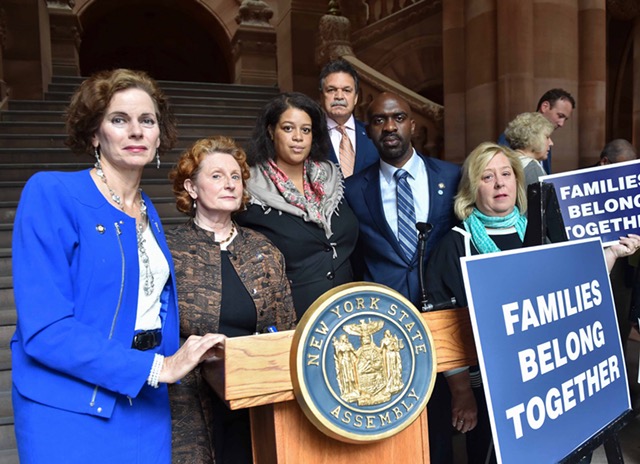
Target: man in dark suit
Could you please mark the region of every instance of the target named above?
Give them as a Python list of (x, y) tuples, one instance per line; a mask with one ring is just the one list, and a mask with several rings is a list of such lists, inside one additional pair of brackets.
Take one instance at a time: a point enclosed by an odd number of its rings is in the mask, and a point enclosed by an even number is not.
[(417, 239), (416, 222), (424, 222), (433, 225), (426, 244), (424, 261), (425, 265), (430, 252), (441, 237), (452, 228), (455, 222), (453, 211), (453, 201), (459, 181), (460, 171), (458, 165), (419, 155), (411, 145), (411, 137), (415, 129), (409, 104), (402, 98), (392, 93), (383, 93), (374, 99), (368, 109), (368, 135), (379, 152), (380, 160), (363, 171), (347, 179), (345, 196), (360, 223), (359, 252), (356, 256), (354, 264), (361, 272), (360, 278), (389, 286), (402, 294), (420, 308), (421, 298), (418, 271), (417, 250), (408, 254), (403, 249), (399, 238), (396, 170), (401, 168), (409, 172), (407, 179), (412, 191), (415, 214), (411, 240)]
[[(454, 164), (422, 156), (410, 144), (415, 128), (409, 104), (396, 94), (382, 93), (372, 101), (367, 110), (367, 131), (380, 156), (380, 160), (346, 180), (345, 196), (359, 221), (359, 236), (357, 249), (352, 258), (356, 280), (364, 280), (386, 285), (399, 292), (420, 309), (422, 299), (419, 277), (416, 222), (430, 223), (432, 228), (425, 247), (424, 260), (425, 268), (429, 253), (437, 243), (454, 225), (453, 202), (460, 176), (460, 168)], [(442, 464), (449, 461), (451, 431), (447, 429), (451, 415), (445, 405), (451, 401), (448, 382), (442, 374), (438, 374), (428, 409), (431, 463)], [(457, 378), (453, 375), (449, 377), (453, 383)]]
[(359, 79), (356, 71), (348, 62), (342, 59), (338, 59), (330, 62), (323, 67), (320, 74), (320, 100), (327, 117), (327, 124), (331, 140), (330, 160), (339, 165), (345, 178), (362, 170), (376, 162), (378, 158), (378, 151), (367, 136), (364, 124), (354, 118), (353, 112), (358, 101)]

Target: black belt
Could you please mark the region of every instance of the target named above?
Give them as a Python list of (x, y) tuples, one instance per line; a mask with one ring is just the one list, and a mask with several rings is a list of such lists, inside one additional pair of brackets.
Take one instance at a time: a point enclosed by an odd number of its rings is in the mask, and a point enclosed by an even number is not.
[(143, 331), (139, 332), (134, 335), (132, 344), (132, 348), (143, 351), (151, 349), (156, 347), (160, 345), (162, 341), (162, 333), (161, 329), (156, 329), (152, 330)]

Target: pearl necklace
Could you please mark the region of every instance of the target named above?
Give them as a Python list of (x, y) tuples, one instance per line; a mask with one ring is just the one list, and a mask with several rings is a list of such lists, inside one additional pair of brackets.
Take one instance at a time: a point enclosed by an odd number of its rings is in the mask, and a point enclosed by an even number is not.
[[(137, 245), (139, 257), (143, 264), (144, 268), (144, 274), (143, 289), (145, 296), (150, 296), (153, 292), (155, 286), (153, 274), (151, 270), (150, 261), (145, 246), (146, 240), (143, 235), (144, 226), (147, 222), (147, 207), (142, 195), (142, 190), (138, 188), (138, 193), (140, 198), (139, 205), (141, 219), (136, 228)], [(120, 209), (124, 212), (124, 204), (120, 196), (115, 193), (109, 186), (105, 175), (102, 169), (100, 161), (97, 161), (94, 166), (96, 170), (96, 174), (103, 182), (108, 190), (112, 200), (117, 204)]]

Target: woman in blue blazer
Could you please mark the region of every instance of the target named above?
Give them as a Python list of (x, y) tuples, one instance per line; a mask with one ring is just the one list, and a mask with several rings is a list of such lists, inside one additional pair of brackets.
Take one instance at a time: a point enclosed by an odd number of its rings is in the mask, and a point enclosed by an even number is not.
[(171, 425), (166, 383), (176, 382), (208, 355), (224, 337), (210, 334), (190, 339), (178, 351), (178, 316), (175, 278), (171, 258), (157, 212), (139, 186), (144, 166), (176, 142), (176, 128), (168, 103), (155, 82), (144, 73), (120, 69), (96, 74), (84, 82), (73, 96), (67, 114), (68, 145), (75, 153), (95, 155), (95, 168), (74, 173), (42, 172), (33, 176), (23, 190), (14, 225), (13, 246), (13, 279), (18, 321), (11, 344), (13, 368), (13, 402), (18, 450), (21, 463), (83, 463), (88, 461), (104, 463), (170, 463)]

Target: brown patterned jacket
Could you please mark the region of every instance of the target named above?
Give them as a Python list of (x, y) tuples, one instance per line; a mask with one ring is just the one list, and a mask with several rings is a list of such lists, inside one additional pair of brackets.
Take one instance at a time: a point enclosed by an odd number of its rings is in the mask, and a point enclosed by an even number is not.
[[(219, 327), (221, 298), (221, 258), (219, 245), (214, 242), (213, 234), (196, 226), (192, 220), (165, 233), (173, 257), (176, 274), (180, 315), (180, 335), (182, 342), (191, 335), (202, 335), (217, 332)], [(257, 314), (256, 332), (274, 324), (280, 331), (294, 328), (295, 314), (289, 283), (286, 276), (284, 258), (278, 249), (263, 235), (250, 229), (238, 227), (238, 234), (228, 247), (233, 267), (255, 303)], [(212, 407), (210, 397), (215, 394), (201, 376), (199, 367), (182, 379), (180, 384), (170, 386), (172, 421), (173, 463), (211, 464), (215, 462), (213, 452)]]

